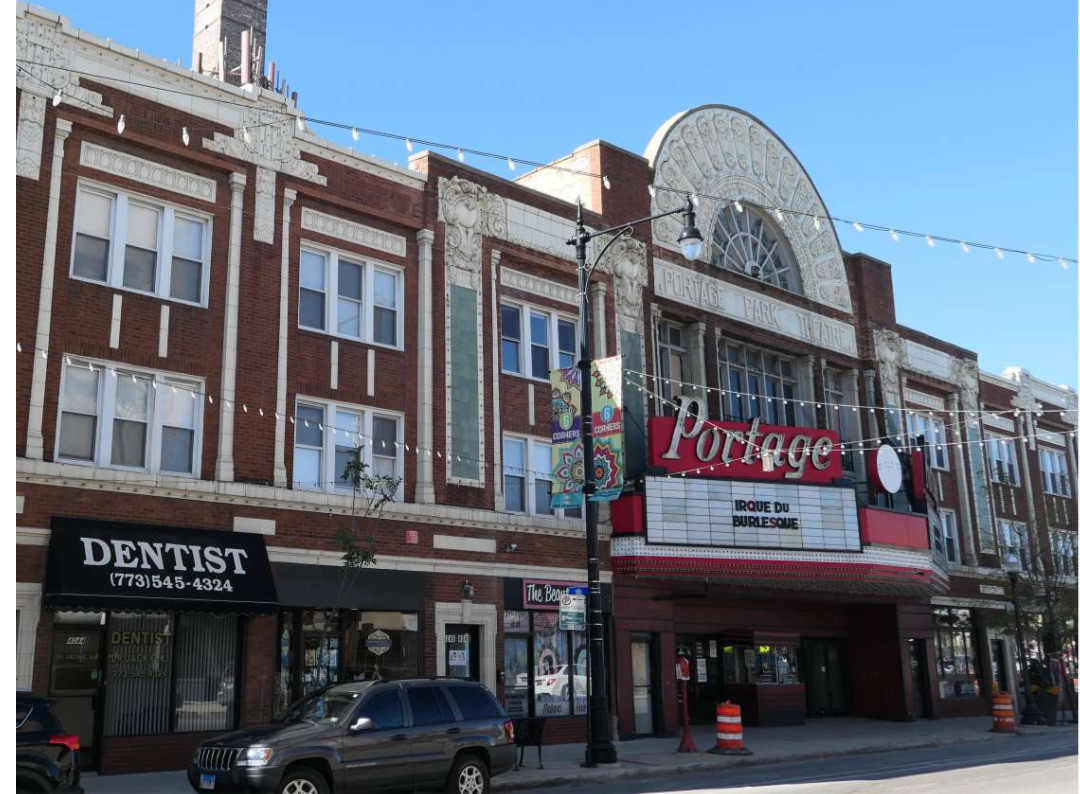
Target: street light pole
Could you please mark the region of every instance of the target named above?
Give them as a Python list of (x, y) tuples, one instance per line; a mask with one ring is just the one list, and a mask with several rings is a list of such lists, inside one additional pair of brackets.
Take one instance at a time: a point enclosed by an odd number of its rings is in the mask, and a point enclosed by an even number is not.
[(1017, 644), (1017, 651), (1021, 657), (1022, 673), (1025, 691), (1025, 703), (1021, 718), (1021, 724), (1028, 725), (1045, 725), (1047, 721), (1035, 701), (1032, 695), (1025, 640), (1023, 632), (1017, 586), (1020, 566), (1019, 561), (1015, 554), (1009, 552), (1004, 561), (1004, 566), (1010, 581), (1016, 628)]
[(587, 264), (587, 244), (596, 237), (613, 235), (593, 261), (592, 268), (596, 266), (613, 243), (622, 236), (630, 236), (637, 224), (676, 214), (684, 215), (684, 226), (678, 240), (686, 258), (693, 260), (700, 254), (702, 238), (695, 225), (693, 203), (688, 195), (686, 205), (675, 210), (595, 232), (590, 232), (585, 228), (582, 204), (578, 203), (575, 234), (566, 244), (575, 246), (578, 273), (580, 342), (578, 367), (581, 373), (582, 395), (581, 399), (584, 478), (582, 490), (586, 530), (587, 573), (588, 581), (586, 636), (589, 664), (588, 730), (585, 765), (609, 764), (617, 762), (617, 752), (613, 742), (609, 702), (604, 617), (601, 598), (599, 547), (596, 505), (591, 496), (597, 490), (593, 456), (592, 379), (593, 349), (588, 307), (588, 285), (591, 271)]

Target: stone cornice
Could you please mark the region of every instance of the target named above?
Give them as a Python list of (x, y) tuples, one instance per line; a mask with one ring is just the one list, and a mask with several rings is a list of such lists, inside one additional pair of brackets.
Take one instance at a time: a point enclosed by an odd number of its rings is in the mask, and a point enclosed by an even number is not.
[(406, 256), (406, 241), (405, 237), (331, 215), (304, 206), (301, 213), (301, 228), (400, 257)]
[(80, 163), (84, 166), (182, 195), (191, 198), (212, 203), (216, 202), (216, 181), (135, 156), (100, 146), (89, 141), (82, 141)]

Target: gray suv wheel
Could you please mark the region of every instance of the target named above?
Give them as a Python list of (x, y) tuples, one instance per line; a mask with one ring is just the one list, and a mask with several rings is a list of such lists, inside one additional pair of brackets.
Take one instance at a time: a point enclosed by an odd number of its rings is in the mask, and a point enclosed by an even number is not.
[(490, 785), (488, 769), (484, 762), (474, 756), (463, 756), (456, 761), (449, 777), (447, 791), (453, 794), (488, 794)]

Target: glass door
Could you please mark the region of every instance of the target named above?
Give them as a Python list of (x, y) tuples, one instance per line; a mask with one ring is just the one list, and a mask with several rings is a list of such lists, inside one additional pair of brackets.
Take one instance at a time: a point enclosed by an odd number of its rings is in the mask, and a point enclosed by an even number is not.
[(632, 689), (634, 724), (634, 733), (639, 736), (652, 735), (655, 731), (653, 704), (653, 667), (654, 661), (653, 644), (651, 640), (636, 640), (631, 643)]
[(103, 613), (73, 613), (56, 614), (52, 648), (52, 660), (49, 696), (56, 700), (55, 712), (67, 732), (76, 734), (80, 737), (82, 766), (91, 769), (96, 768), (100, 720), (102, 671), (102, 647), (104, 639)]
[(447, 676), (475, 681), (479, 681), (479, 659), (480, 655), (479, 640), (479, 626), (473, 625), (455, 624), (446, 626), (445, 646), (445, 670)]

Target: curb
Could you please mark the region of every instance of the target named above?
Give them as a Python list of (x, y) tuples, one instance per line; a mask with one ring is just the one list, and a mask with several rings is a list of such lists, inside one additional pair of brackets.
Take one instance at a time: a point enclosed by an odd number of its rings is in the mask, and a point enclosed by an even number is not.
[(638, 765), (634, 762), (625, 762), (636, 766), (619, 766), (606, 774), (562, 774), (535, 780), (514, 780), (509, 772), (492, 780), (492, 791), (509, 791), (551, 787), (591, 782), (601, 783), (618, 780), (638, 779), (683, 774), (734, 767), (745, 767), (804, 761), (905, 750), (927, 749), (936, 747), (993, 741), (1000, 737), (1007, 738), (1040, 736), (1054, 733), (1053, 729), (1034, 733), (985, 733), (953, 738), (934, 739), (900, 746), (888, 745), (865, 747), (843, 750), (788, 754), (782, 757), (764, 755), (755, 757), (738, 758), (727, 756), (672, 766)]

